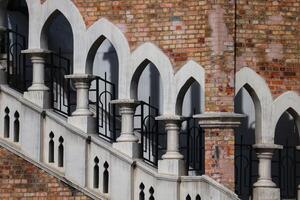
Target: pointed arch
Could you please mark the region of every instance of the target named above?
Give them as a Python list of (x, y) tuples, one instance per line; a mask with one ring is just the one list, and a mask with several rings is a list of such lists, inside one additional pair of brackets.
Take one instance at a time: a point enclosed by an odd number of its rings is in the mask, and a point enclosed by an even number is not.
[(284, 93), (275, 99), (272, 106), (272, 115), (273, 117), (272, 121), (272, 125), (270, 131), (272, 134), (276, 134), (275, 133), (276, 126), (280, 118), (283, 114), (286, 111), (294, 117), (298, 130), (300, 130), (300, 96), (295, 92), (289, 91)]
[(270, 132), (262, 131), (270, 129), (271, 113), (271, 106), (273, 101), (271, 92), (265, 80), (254, 71), (247, 67), (243, 67), (236, 75), (236, 87), (235, 85), (236, 92), (236, 96), (242, 88), (245, 88), (251, 97), (254, 103), (255, 109), (255, 117), (256, 121), (255, 128), (255, 135), (256, 143), (273, 143), (274, 138)]
[(128, 67), (127, 81), (125, 82), (129, 83), (130, 87), (124, 88), (120, 85), (120, 91), (126, 92), (126, 94), (123, 94), (123, 97), (137, 98), (137, 87), (139, 79), (143, 71), (147, 65), (151, 62), (155, 66), (158, 71), (160, 75), (162, 80), (163, 96), (163, 109), (164, 109), (163, 113), (168, 113), (172, 112), (172, 114), (176, 111), (172, 106), (171, 101), (172, 103), (173, 85), (174, 82), (173, 77), (173, 70), (172, 65), (170, 61), (166, 55), (157, 47), (151, 43), (145, 43), (139, 47), (132, 53), (129, 66)]
[(184, 98), (185, 95), (190, 86), (195, 82), (197, 82), (200, 86), (201, 90), (199, 91), (200, 93), (200, 98), (201, 104), (200, 102), (201, 108), (201, 112), (203, 112), (205, 107), (205, 72), (204, 68), (200, 65), (193, 61), (189, 61), (178, 71), (177, 71), (175, 75), (176, 89), (176, 96), (173, 98), (177, 100), (176, 101), (173, 105), (175, 105), (176, 113), (177, 114), (181, 114), (182, 106)]
[(48, 0), (41, 4), (38, 0), (37, 3), (31, 3), (30, 14), (30, 18), (40, 19), (38, 20), (31, 20), (29, 30), (29, 49), (38, 49), (42, 48), (41, 41), (35, 38), (41, 38), (41, 36), (44, 26), (47, 22), (47, 21), (52, 15), (58, 11), (63, 14), (69, 23), (72, 29), (73, 34), (74, 52), (73, 62), (74, 64), (74, 69), (84, 68), (84, 63), (82, 58), (81, 60), (82, 54), (82, 47), (84, 47), (85, 41), (84, 35), (86, 28), (84, 21), (78, 9), (72, 1), (68, 0), (64, 1), (58, 0)]
[[(74, 35), (74, 32), (71, 24), (70, 23), (70, 22), (62, 12), (57, 9), (48, 17), (48, 18), (43, 25), (40, 36), (40, 40), (41, 48), (44, 49), (48, 49), (47, 38), (47, 32), (49, 27), (55, 18), (59, 16), (63, 16), (63, 17), (67, 22), (70, 26), (71, 27), (72, 35)], [(74, 42), (74, 37), (73, 39), (73, 44)]]
[[(119, 28), (106, 19), (102, 18), (95, 22), (86, 32), (86, 37), (87, 39), (86, 44), (87, 54), (85, 60), (86, 60), (85, 71), (87, 74), (92, 72), (92, 62), (91, 64), (92, 59), (96, 53), (97, 50), (102, 43), (105, 39), (109, 40), (115, 49), (117, 53), (119, 66), (119, 74), (124, 74), (128, 63), (128, 59), (130, 54), (130, 50), (129, 45), (125, 36)], [(119, 82), (122, 83), (122, 76), (119, 76)]]

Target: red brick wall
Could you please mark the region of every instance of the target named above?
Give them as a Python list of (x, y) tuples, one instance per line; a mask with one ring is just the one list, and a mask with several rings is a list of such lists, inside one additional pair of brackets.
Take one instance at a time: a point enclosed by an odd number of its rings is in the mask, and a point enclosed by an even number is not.
[(300, 91), (300, 66), (299, 33), (300, 23), (298, 15), (300, 8), (299, 1), (295, 0), (267, 1), (253, 0), (255, 1), (241, 0), (237, 1), (236, 21), (235, 21), (235, 9), (234, 1), (207, 1), (189, 0), (185, 1), (179, 0), (157, 0), (153, 1), (143, 0), (73, 0), (82, 14), (88, 27), (101, 17), (107, 18), (118, 26), (126, 35), (132, 50), (142, 43), (149, 41), (157, 44), (170, 58), (176, 68), (181, 67), (188, 59), (193, 59), (205, 67), (207, 75), (206, 109), (214, 111), (232, 111), (234, 53), (234, 28), (236, 22), (237, 38), (237, 51), (236, 58), (237, 70), (245, 66), (250, 67), (266, 78), (274, 97), (288, 90)]
[(300, 2), (296, 0), (267, 1), (255, 0), (248, 1), (244, 0), (238, 1), (237, 12), (238, 17), (237, 24), (237, 59), (238, 67), (247, 66), (252, 68), (264, 77), (267, 81), (274, 95), (277, 96), (287, 90), (292, 90), (300, 92), (300, 32), (299, 34), (300, 22), (299, 14), (300, 8)]
[(223, 184), (232, 190), (234, 190), (234, 131), (231, 129), (205, 129), (205, 174), (211, 177), (219, 182)]
[(64, 183), (35, 166), (34, 165), (15, 155), (2, 147), (0, 147), (0, 200), (13, 199), (19, 199), (23, 198), (30, 199), (54, 199), (52, 200), (67, 199), (65, 200), (72, 199), (85, 200), (90, 198), (77, 191), (73, 188)]

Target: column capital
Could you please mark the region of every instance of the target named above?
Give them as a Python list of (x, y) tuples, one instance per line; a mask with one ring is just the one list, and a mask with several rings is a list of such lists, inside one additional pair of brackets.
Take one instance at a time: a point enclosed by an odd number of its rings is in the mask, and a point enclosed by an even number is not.
[(46, 49), (32, 48), (34, 49), (30, 49), (22, 50), (21, 53), (23, 54), (27, 54), (31, 56), (31, 57), (35, 56), (40, 57), (44, 57), (53, 52), (51, 51)]
[(155, 119), (159, 121), (163, 121), (167, 124), (168, 123), (173, 123), (180, 124), (185, 118), (183, 116), (177, 115), (160, 115), (162, 116), (157, 116)]
[(133, 108), (135, 109), (140, 103), (140, 101), (133, 99), (115, 99), (117, 100), (113, 100), (112, 99), (111, 104), (114, 104), (120, 107), (120, 108), (125, 107), (129, 108)]
[(242, 118), (246, 116), (247, 115), (228, 112), (206, 112), (206, 113), (194, 115), (193, 118), (197, 119), (199, 124), (202, 128), (232, 128), (239, 127), (241, 123), (240, 122)]
[(96, 76), (91, 74), (71, 74), (69, 75), (65, 75), (66, 80), (67, 79), (70, 79), (76, 83), (78, 82), (89, 83), (96, 78)]
[(268, 152), (272, 152), (277, 149), (283, 149), (283, 146), (281, 145), (264, 143), (259, 143), (261, 144), (254, 144), (253, 147), (258, 153)]

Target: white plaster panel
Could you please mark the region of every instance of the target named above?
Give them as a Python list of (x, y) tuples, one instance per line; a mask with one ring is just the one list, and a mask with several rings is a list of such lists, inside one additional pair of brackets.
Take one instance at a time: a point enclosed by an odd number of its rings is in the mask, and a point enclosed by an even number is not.
[(129, 199), (133, 199), (132, 194), (132, 186), (133, 181), (131, 165), (121, 160), (117, 157), (113, 155), (111, 155), (111, 163), (110, 168), (111, 172), (110, 177), (109, 188), (111, 189), (110, 194), (111, 200)]
[[(44, 162), (60, 171), (65, 173), (65, 176), (69, 179), (73, 181), (81, 186), (85, 186), (85, 165), (86, 161), (85, 158), (86, 152), (85, 139), (73, 133), (69, 130), (64, 127), (51, 118), (47, 117), (45, 121), (44, 138), (44, 148), (43, 152), (44, 158)], [(64, 151), (64, 167), (59, 169), (58, 164), (58, 154), (59, 138), (63, 136), (64, 142), (63, 141)], [(51, 131), (54, 133), (54, 163), (50, 165), (48, 161), (49, 140), (50, 141), (49, 135)]]
[(134, 200), (139, 200), (139, 194), (141, 190), (140, 189), (140, 184), (143, 183), (145, 187), (144, 191), (145, 197), (145, 199), (149, 199), (150, 195), (149, 191), (150, 187), (153, 187), (155, 192), (154, 191), (154, 196), (157, 200), (158, 196), (157, 192), (157, 181), (155, 177), (147, 172), (138, 167), (134, 169), (134, 189), (133, 187), (134, 195)]
[[(88, 162), (87, 169), (87, 186), (97, 192), (99, 192), (103, 193), (103, 174), (104, 170), (105, 170), (103, 166), (106, 161), (109, 165), (108, 170), (110, 176), (111, 174), (110, 152), (105, 149), (100, 147), (96, 144), (92, 142), (93, 143), (89, 144), (87, 149), (88, 153), (87, 162)], [(98, 189), (94, 189), (93, 186), (93, 178), (94, 176), (93, 171), (95, 164), (94, 160), (96, 157), (97, 156), (99, 160), (98, 167), (99, 165), (99, 187)]]

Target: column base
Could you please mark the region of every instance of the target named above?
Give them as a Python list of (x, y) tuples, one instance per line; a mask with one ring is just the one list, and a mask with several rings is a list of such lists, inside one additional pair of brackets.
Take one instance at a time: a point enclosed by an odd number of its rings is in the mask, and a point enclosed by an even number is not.
[(68, 123), (72, 125), (86, 133), (90, 133), (92, 134), (96, 133), (96, 119), (92, 116), (72, 116), (68, 117)]
[(280, 190), (279, 188), (269, 187), (254, 187), (253, 190), (253, 200), (280, 200)]
[(139, 143), (133, 142), (115, 142), (117, 143), (113, 143), (113, 147), (124, 154), (125, 154), (131, 158), (139, 158), (141, 154), (141, 145)]
[(276, 184), (272, 181), (270, 180), (260, 179), (262, 180), (259, 180), (252, 185), (255, 187), (265, 187), (272, 188), (276, 188)]
[(185, 163), (184, 160), (174, 159), (165, 159), (163, 160), (159, 160), (158, 163), (158, 173), (163, 174), (173, 175), (178, 176), (186, 175)]
[(24, 93), (23, 97), (29, 101), (33, 103), (42, 108), (46, 109), (50, 108), (50, 97), (49, 90), (36, 91), (34, 90), (29, 90), (29, 91)]
[(135, 133), (121, 133), (121, 135), (115, 140), (118, 142), (124, 142), (122, 143), (126, 142), (129, 142), (134, 143), (132, 142), (138, 143), (139, 139), (138, 137), (133, 134)]

